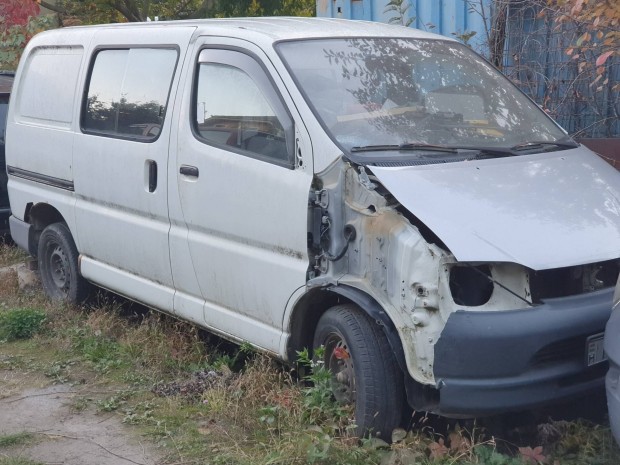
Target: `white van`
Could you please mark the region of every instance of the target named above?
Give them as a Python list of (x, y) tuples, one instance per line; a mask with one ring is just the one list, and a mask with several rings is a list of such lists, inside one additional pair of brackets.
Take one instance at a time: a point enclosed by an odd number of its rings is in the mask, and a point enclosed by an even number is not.
[(7, 161), (14, 241), (37, 258), (44, 288), (49, 297), (78, 302), (86, 297), (88, 281), (293, 363), (300, 349), (325, 346), (324, 364), (333, 372), (334, 395), (339, 401), (354, 404), (358, 432), (387, 436), (400, 421), (405, 405), (449, 416), (475, 416), (532, 407), (602, 389), (606, 365), (601, 341), (620, 264), (620, 174), (575, 141), (495, 69), (460, 42), (404, 27), (327, 19), (268, 18), (112, 25), (61, 29), (40, 34), (29, 43), (17, 72), (7, 127)]

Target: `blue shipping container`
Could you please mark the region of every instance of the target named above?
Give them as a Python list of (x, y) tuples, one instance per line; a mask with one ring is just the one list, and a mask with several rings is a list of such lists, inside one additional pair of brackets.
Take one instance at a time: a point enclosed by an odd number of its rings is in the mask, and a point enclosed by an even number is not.
[(469, 41), (473, 48), (486, 55), (488, 23), (491, 16), (492, 0), (473, 1), (469, 0), (403, 0), (401, 10), (403, 14), (396, 11), (386, 11), (389, 0), (317, 0), (317, 16), (348, 19), (363, 20), (406, 25), (423, 30), (453, 37), (460, 37), (472, 32), (476, 33)]

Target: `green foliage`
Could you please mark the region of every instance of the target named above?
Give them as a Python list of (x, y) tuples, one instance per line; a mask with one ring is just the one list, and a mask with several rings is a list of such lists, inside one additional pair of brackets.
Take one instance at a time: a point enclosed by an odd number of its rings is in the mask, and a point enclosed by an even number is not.
[(32, 433), (24, 432), (19, 433), (0, 436), (0, 448), (3, 448), (15, 446), (27, 444), (33, 440), (33, 437)]
[(35, 334), (41, 329), (46, 319), (46, 315), (43, 311), (31, 309), (14, 309), (0, 314), (0, 339), (8, 340), (25, 339), (31, 338)]
[(20, 457), (0, 457), (0, 465), (44, 465), (40, 462), (36, 462), (29, 459), (24, 458)]
[(96, 370), (105, 373), (109, 372), (110, 370), (126, 364), (119, 344), (111, 338), (103, 336), (100, 332), (91, 333), (90, 331), (82, 329), (73, 332), (73, 348), (85, 359), (93, 363)]
[(60, 0), (55, 7), (63, 19), (63, 23), (76, 24), (91, 24), (130, 21), (144, 21), (148, 18), (164, 20), (223, 17), (280, 16), (315, 16), (315, 0), (188, 0), (180, 2), (176, 0), (159, 0), (155, 2), (137, 2), (133, 0)]
[(324, 352), (324, 347), (315, 349), (313, 359), (309, 355), (309, 351), (305, 349), (297, 353), (299, 363), (311, 372), (303, 378), (311, 384), (303, 390), (303, 416), (305, 421), (311, 424), (326, 426), (332, 429), (332, 434), (344, 428), (348, 429), (356, 427), (349, 422), (352, 415), (352, 406), (339, 404), (333, 396), (332, 383), (332, 373), (326, 368), (322, 359)]
[(524, 462), (519, 458), (515, 458), (507, 456), (496, 451), (495, 448), (485, 445), (479, 445), (474, 447), (474, 452), (477, 460), (473, 462), (482, 465), (523, 465)]
[(411, 6), (408, 0), (390, 0), (387, 4), (383, 13), (394, 12), (394, 16), (393, 16), (388, 19), (388, 23), (400, 25), (408, 27), (415, 21), (415, 17), (407, 18), (407, 13)]
[(48, 15), (46, 15), (30, 18), (26, 25), (14, 25), (7, 28), (0, 27), (0, 70), (14, 70), (16, 69), (23, 50), (30, 39), (37, 33), (54, 27), (55, 23), (54, 18)]
[(574, 421), (557, 421), (539, 426), (539, 430), (544, 430), (550, 437), (557, 439), (548, 446), (550, 456), (565, 465), (614, 465), (618, 464), (617, 448), (609, 428), (598, 425), (592, 424), (584, 420)]

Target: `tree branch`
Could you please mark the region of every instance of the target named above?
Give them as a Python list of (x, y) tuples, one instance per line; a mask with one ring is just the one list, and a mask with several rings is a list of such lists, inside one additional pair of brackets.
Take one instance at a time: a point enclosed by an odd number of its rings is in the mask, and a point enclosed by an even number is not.
[(61, 7), (44, 0), (41, 0), (40, 3), (41, 7), (42, 7), (60, 14), (67, 14), (67, 11), (63, 8)]

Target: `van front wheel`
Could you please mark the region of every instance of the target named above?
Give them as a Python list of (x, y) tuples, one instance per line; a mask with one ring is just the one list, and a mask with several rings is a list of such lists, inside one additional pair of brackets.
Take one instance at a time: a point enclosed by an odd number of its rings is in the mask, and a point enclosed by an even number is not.
[(43, 288), (47, 296), (51, 299), (73, 303), (80, 303), (88, 297), (89, 284), (80, 276), (78, 268), (78, 252), (70, 232), (66, 225), (62, 223), (55, 223), (46, 227), (40, 235), (38, 246), (38, 264)]
[(337, 401), (354, 407), (356, 432), (359, 437), (369, 434), (378, 436), (389, 441), (394, 428), (398, 427), (403, 414), (404, 402), (403, 376), (397, 364), (394, 354), (381, 327), (355, 305), (347, 304), (333, 307), (320, 317), (316, 330), (313, 345), (315, 349), (323, 347), (322, 363), (332, 373), (332, 391)]

